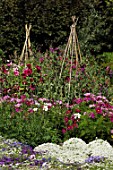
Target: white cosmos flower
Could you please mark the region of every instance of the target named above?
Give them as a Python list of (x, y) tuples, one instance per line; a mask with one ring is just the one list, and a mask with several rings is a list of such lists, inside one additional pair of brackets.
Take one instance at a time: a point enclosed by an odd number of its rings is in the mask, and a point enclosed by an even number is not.
[(33, 108), (33, 111), (37, 111), (39, 109), (37, 108)]
[(43, 108), (44, 111), (48, 111), (48, 106), (46, 105), (44, 105)]
[(81, 114), (79, 113), (75, 113), (74, 115), (75, 119), (78, 118), (82, 117), (81, 116)]

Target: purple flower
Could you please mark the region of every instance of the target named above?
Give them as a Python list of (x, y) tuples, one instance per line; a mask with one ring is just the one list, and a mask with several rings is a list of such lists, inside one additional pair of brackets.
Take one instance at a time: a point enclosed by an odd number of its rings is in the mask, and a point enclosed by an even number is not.
[(92, 156), (88, 157), (85, 161), (87, 163), (89, 163), (100, 162), (104, 160), (104, 157), (102, 156)]

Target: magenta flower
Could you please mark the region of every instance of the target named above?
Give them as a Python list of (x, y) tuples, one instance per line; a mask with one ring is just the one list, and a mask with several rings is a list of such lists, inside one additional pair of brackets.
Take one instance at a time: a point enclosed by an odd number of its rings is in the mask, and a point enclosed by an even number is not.
[(66, 133), (66, 129), (63, 128), (62, 131), (63, 135), (64, 134)]
[(15, 111), (17, 112), (21, 112), (23, 110), (21, 108), (17, 107), (15, 107)]
[(23, 104), (19, 103), (18, 103), (14, 106), (17, 108), (18, 108)]
[(101, 108), (98, 107), (95, 109), (97, 114), (102, 114), (102, 112)]
[(42, 63), (44, 61), (44, 57), (42, 57), (38, 60)]
[(9, 74), (8, 69), (7, 70), (3, 64), (2, 68), (2, 72), (5, 74)]
[(40, 74), (41, 70), (41, 67), (37, 65), (36, 68), (38, 73), (39, 72)]
[(110, 121), (113, 122), (113, 112), (110, 116)]
[(32, 73), (32, 69), (28, 68), (26, 68), (25, 70), (24, 68), (23, 75), (24, 76), (26, 77), (31, 75)]
[(29, 88), (30, 88), (30, 90), (34, 91), (35, 89), (35, 87), (32, 83)]
[(21, 95), (21, 100), (23, 103), (26, 99), (26, 95)]
[(8, 66), (9, 68), (12, 64), (12, 61), (6, 65)]
[(65, 117), (64, 120), (66, 124), (67, 124), (69, 120), (68, 117)]
[(95, 115), (92, 111), (89, 115), (90, 118), (95, 119)]
[(14, 70), (14, 75), (17, 76), (19, 76), (19, 71), (17, 69), (15, 72)]
[(31, 108), (29, 108), (28, 111), (29, 113), (33, 113), (35, 111)]
[(75, 102), (78, 104), (82, 103), (82, 99), (80, 98), (76, 99), (75, 98)]
[(71, 125), (72, 126), (68, 126), (67, 129), (68, 130), (73, 130), (74, 127)]

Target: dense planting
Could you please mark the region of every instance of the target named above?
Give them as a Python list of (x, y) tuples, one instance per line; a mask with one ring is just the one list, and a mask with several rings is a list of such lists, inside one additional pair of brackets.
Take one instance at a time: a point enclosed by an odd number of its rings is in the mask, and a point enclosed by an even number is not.
[[(70, 59), (66, 57), (65, 63), (63, 69), (61, 79), (59, 76), (61, 71), (62, 57), (58, 49), (50, 49), (50, 52), (46, 55), (38, 53), (35, 59), (31, 61), (27, 61), (26, 65), (23, 64), (19, 65), (16, 62), (15, 64), (10, 61), (9, 63), (1, 65), (1, 93), (2, 95), (0, 99), (1, 106), (0, 111), (1, 115), (0, 124), (0, 133), (6, 137), (11, 138), (15, 138), (22, 142), (35, 146), (42, 143), (47, 142), (61, 143), (65, 140), (71, 137), (78, 137), (83, 139), (88, 142), (98, 137), (106, 139), (111, 143), (113, 142), (111, 131), (112, 131), (113, 119), (113, 108), (112, 97), (113, 93), (112, 88), (112, 80), (111, 82), (112, 70), (109, 68), (103, 68), (99, 67), (95, 61), (84, 57), (82, 62), (78, 68), (76, 68), (76, 63), (77, 62), (73, 61), (72, 68), (72, 74), (70, 78), (69, 74), (71, 65)], [(69, 90), (69, 82), (70, 84), (70, 93)], [(111, 73), (109, 77), (109, 72)]]

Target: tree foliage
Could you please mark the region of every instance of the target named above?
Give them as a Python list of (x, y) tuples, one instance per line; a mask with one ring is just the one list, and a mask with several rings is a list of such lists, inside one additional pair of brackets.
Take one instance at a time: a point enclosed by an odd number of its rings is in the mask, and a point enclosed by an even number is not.
[(81, 46), (81, 48), (84, 54), (91, 52), (95, 53), (96, 50), (99, 53), (103, 51), (111, 51), (113, 48), (112, 41), (113, 43), (113, 36), (111, 36), (113, 31), (113, 0), (80, 0), (82, 1), (76, 0), (77, 1), (71, 0), (28, 0), (30, 1), (24, 0), (0, 0), (0, 26), (1, 24), (0, 31), (0, 47), (7, 55), (12, 54), (16, 49), (20, 54), (25, 38), (25, 27), (24, 29), (26, 23), (32, 23), (31, 36), (31, 41), (33, 46), (43, 51), (52, 46), (54, 47), (66, 44), (70, 31), (70, 25), (72, 24), (71, 17), (73, 14), (79, 17), (77, 28), (78, 36)]

